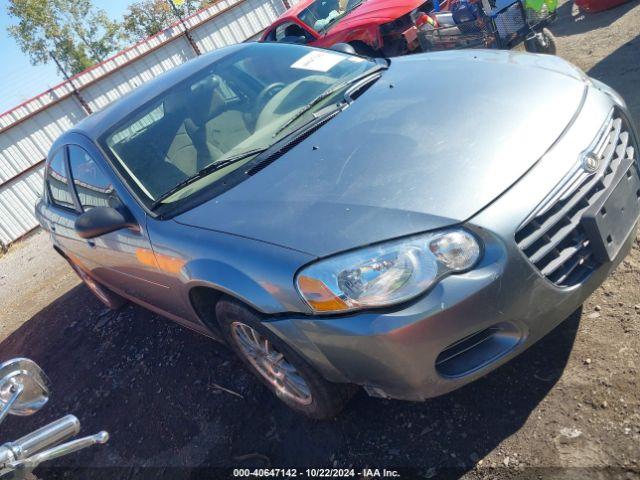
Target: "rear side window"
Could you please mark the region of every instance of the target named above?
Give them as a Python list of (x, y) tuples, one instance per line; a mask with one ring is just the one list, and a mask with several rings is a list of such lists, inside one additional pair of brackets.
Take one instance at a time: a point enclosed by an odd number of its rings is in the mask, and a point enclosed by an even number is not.
[(69, 145), (69, 159), (71, 174), (79, 200), (84, 211), (94, 207), (103, 206), (109, 206), (109, 199), (115, 196), (114, 189), (111, 182), (104, 172), (92, 157), (83, 149), (74, 145)]
[(61, 148), (52, 159), (48, 167), (47, 174), (47, 183), (50, 195), (51, 202), (56, 205), (66, 208), (74, 209), (75, 208), (72, 196), (69, 189), (68, 177), (65, 165), (64, 148)]

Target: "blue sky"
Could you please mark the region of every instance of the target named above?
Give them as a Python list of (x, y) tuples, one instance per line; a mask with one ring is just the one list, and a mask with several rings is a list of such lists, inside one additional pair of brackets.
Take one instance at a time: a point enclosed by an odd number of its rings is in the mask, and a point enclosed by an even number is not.
[[(7, 30), (8, 25), (16, 22), (7, 15), (8, 0), (0, 0), (0, 113), (4, 112), (28, 99), (61, 82), (63, 78), (57, 71), (53, 64), (32, 66), (27, 58), (20, 50), (13, 39), (9, 37)], [(105, 10), (112, 19), (120, 19), (127, 6), (133, 0), (94, 0), (94, 5)]]

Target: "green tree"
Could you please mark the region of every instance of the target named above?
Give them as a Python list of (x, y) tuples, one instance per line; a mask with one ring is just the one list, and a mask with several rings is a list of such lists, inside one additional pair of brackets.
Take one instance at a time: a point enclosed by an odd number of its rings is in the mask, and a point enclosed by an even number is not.
[(187, 16), (210, 3), (213, 0), (174, 0), (175, 11), (168, 0), (140, 0), (130, 4), (127, 9), (124, 15), (123, 28), (126, 35), (132, 41), (140, 40), (159, 32), (178, 20), (176, 12), (182, 17)]
[(119, 24), (111, 20), (103, 10), (95, 8), (90, 0), (9, 0), (8, 13), (10, 17), (17, 20), (17, 24), (8, 27), (9, 34), (34, 65), (48, 63), (51, 59), (53, 54), (68, 73), (75, 74), (106, 58), (121, 48), (123, 37)]

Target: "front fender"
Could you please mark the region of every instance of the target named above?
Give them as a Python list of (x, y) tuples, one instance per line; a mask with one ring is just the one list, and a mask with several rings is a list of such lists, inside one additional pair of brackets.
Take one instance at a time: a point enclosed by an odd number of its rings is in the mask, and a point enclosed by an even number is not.
[(221, 261), (208, 259), (200, 259), (191, 262), (183, 267), (183, 273), (187, 278), (187, 294), (197, 287), (207, 287), (221, 292), (236, 299), (260, 312), (267, 313), (280, 313), (288, 311), (292, 308), (284, 299), (274, 295), (277, 291), (277, 287), (270, 281), (266, 279), (255, 279), (234, 266)]
[(382, 47), (383, 43), (378, 26), (374, 24), (375, 25), (369, 25), (365, 28), (358, 29), (354, 32), (349, 34), (348, 41), (361, 41), (372, 47), (374, 49), (378, 49)]
[(374, 23), (363, 25), (347, 29), (341, 27), (339, 31), (330, 32), (327, 36), (326, 40), (322, 42), (322, 46), (329, 47), (340, 42), (348, 43), (356, 41), (362, 42), (368, 45), (374, 49), (379, 49), (382, 45), (382, 38), (380, 34), (378, 25)]
[(270, 315), (293, 312), (310, 313), (309, 308), (294, 288), (294, 278), (298, 269), (316, 258), (305, 253), (252, 239), (203, 228), (187, 226), (172, 220), (165, 221), (149, 218), (148, 229), (154, 252), (157, 258), (170, 258), (172, 266), (181, 266), (166, 271), (167, 279), (166, 284), (181, 290), (184, 302), (190, 303), (190, 293), (194, 287), (207, 287), (217, 290), (237, 299), (259, 312)]

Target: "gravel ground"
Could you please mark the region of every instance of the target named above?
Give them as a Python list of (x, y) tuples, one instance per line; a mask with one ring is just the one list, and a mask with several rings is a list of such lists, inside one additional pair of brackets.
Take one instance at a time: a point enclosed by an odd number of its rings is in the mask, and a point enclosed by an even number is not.
[[(588, 299), (583, 308), (523, 355), (477, 382), (451, 394), (422, 403), (378, 400), (359, 393), (340, 417), (328, 422), (311, 422), (291, 413), (254, 380), (224, 347), (133, 305), (116, 314), (106, 311), (50, 249), (47, 236), (41, 232), (15, 246), (0, 259), (0, 304), (3, 308), (0, 329), (0, 360), (17, 355), (33, 357), (47, 372), (55, 386), (51, 402), (41, 413), (29, 418), (9, 418), (3, 426), (3, 439), (13, 438), (68, 412), (80, 417), (85, 434), (108, 428), (112, 437), (108, 445), (94, 448), (56, 462), (66, 470), (48, 470), (46, 477), (204, 478), (200, 466), (299, 466), (418, 467), (414, 473), (429, 478), (443, 475), (468, 478), (640, 478), (640, 391), (638, 384), (640, 361), (640, 243), (601, 288)], [(559, 21), (553, 26), (559, 54), (622, 92), (640, 125), (640, 2), (635, 1), (604, 13), (582, 16), (568, 3), (561, 4)], [(82, 468), (90, 466), (103, 468), (82, 474)], [(140, 467), (162, 467), (152, 471)]]

